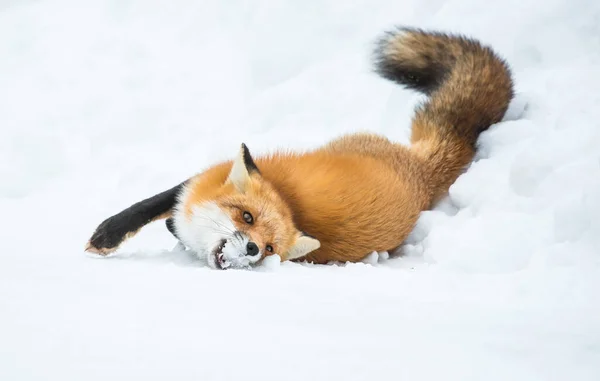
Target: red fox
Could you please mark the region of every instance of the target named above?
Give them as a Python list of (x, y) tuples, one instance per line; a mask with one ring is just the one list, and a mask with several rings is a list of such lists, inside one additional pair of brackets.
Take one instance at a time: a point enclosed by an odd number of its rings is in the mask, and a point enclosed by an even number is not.
[(183, 244), (201, 256), (206, 256), (209, 266), (219, 269), (252, 267), (268, 255), (278, 254), (282, 260), (301, 260), (321, 264), (331, 261), (356, 262), (374, 251), (390, 251), (399, 247), (413, 228), (421, 212), (432, 207), (473, 159), (479, 135), (491, 125), (501, 121), (514, 94), (509, 65), (490, 48), (473, 39), (462, 36), (399, 26), (379, 37), (374, 54), (375, 73), (428, 96), (417, 108), (413, 117), (410, 147), (395, 143), (382, 136), (362, 133), (340, 137), (315, 150), (295, 153), (282, 152), (254, 158), (244, 143), (234, 160), (217, 164), (164, 192), (139, 202), (102, 222), (87, 243), (86, 250), (104, 255), (115, 251), (121, 243), (152, 221), (165, 218), (168, 230)]

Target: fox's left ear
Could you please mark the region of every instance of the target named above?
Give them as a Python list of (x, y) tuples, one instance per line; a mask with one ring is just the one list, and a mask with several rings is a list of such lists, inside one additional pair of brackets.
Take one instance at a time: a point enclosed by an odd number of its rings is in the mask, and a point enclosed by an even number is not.
[(231, 182), (240, 192), (244, 192), (252, 174), (261, 174), (253, 159), (246, 145), (242, 143), (240, 151), (235, 159), (227, 180), (227, 182)]
[(292, 247), (289, 251), (286, 259), (289, 260), (298, 258), (302, 257), (315, 250), (319, 248), (321, 244), (319, 240), (301, 231), (296, 241)]

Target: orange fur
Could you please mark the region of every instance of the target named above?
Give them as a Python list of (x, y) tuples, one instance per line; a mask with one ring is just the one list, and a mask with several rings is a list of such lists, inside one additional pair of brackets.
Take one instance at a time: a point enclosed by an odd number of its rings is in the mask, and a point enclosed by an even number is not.
[[(241, 216), (242, 209), (254, 212), (257, 223), (266, 221), (257, 228), (244, 229), (242, 222), (237, 226), (245, 232), (249, 231), (253, 240), (263, 243), (276, 237), (287, 244), (277, 246), (275, 251), (284, 256), (287, 248), (292, 244), (295, 227), (317, 238), (321, 243), (321, 247), (307, 256), (308, 261), (323, 263), (331, 260), (344, 261), (357, 261), (373, 250), (391, 250), (400, 244), (398, 237), (404, 237), (410, 232), (420, 212), (428, 203), (428, 196), (419, 192), (426, 185), (411, 177), (411, 173), (399, 174), (390, 163), (353, 152), (337, 153), (333, 147), (326, 148), (303, 154), (277, 154), (255, 159), (262, 175), (253, 175), (253, 188), (245, 194), (238, 194), (231, 184), (224, 184), (231, 168), (231, 163), (220, 164), (199, 175), (190, 182), (190, 196), (184, 201), (186, 210), (205, 201), (214, 201), (226, 211), (226, 205), (233, 202), (243, 208), (236, 208)], [(404, 147), (399, 147), (401, 152), (405, 151)]]

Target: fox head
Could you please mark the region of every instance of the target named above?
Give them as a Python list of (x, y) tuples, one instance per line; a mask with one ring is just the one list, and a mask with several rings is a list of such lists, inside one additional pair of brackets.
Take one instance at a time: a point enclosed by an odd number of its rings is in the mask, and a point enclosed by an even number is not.
[(299, 258), (320, 247), (320, 241), (300, 231), (293, 222), (291, 210), (271, 184), (263, 178), (246, 145), (242, 144), (241, 148), (233, 163), (226, 179), (210, 197), (205, 197), (186, 208), (186, 222), (176, 227), (182, 241), (197, 253), (206, 255), (210, 267), (219, 269), (248, 267), (257, 263), (266, 256), (277, 254), (284, 260)]

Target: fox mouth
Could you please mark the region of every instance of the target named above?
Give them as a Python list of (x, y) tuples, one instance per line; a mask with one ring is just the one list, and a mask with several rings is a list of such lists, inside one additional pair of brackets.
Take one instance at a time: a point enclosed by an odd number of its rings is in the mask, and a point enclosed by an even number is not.
[(230, 266), (230, 262), (225, 259), (223, 252), (224, 247), (228, 240), (222, 239), (217, 247), (213, 250), (211, 254), (212, 259), (214, 262), (215, 268), (224, 270)]

